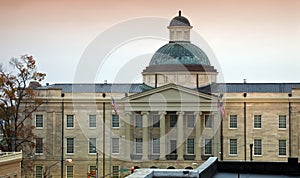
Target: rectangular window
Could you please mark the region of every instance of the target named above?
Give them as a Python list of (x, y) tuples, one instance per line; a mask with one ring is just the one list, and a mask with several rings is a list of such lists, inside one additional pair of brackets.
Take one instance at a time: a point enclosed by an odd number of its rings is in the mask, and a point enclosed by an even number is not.
[(230, 118), (229, 123), (229, 128), (237, 128), (237, 115), (230, 115), (230, 116), (229, 120)]
[(74, 176), (73, 170), (74, 172), (74, 167), (72, 166), (67, 166), (66, 170), (67, 174), (67, 178), (73, 178)]
[(36, 138), (35, 149), (35, 153), (38, 154), (43, 154), (43, 138)]
[(92, 128), (96, 128), (96, 115), (89, 115), (89, 127)]
[(67, 128), (74, 128), (74, 115), (67, 115)]
[(194, 139), (193, 138), (189, 138), (188, 140), (187, 138), (187, 154), (194, 154)]
[(188, 115), (187, 116), (187, 127), (190, 128), (194, 128), (195, 122), (195, 115), (190, 114)]
[(205, 128), (212, 128), (212, 115), (205, 115)]
[(142, 138), (136, 138), (135, 143), (135, 153), (137, 154), (141, 154), (143, 152), (142, 145)]
[(285, 130), (286, 126), (286, 115), (279, 115), (279, 128), (284, 128)]
[(89, 138), (89, 153), (96, 153), (96, 138)]
[(137, 128), (142, 128), (142, 115), (136, 115), (136, 119), (135, 126)]
[(67, 138), (67, 150), (66, 148), (67, 153), (71, 154), (74, 153), (74, 138)]
[(36, 115), (35, 120), (35, 127), (38, 128), (43, 128), (43, 115)]
[(171, 128), (176, 127), (177, 123), (177, 119), (178, 119), (177, 115), (173, 114), (171, 114), (170, 117), (170, 126)]
[(170, 140), (170, 148), (171, 154), (177, 154), (177, 141), (175, 140)]
[(254, 115), (254, 128), (261, 128), (261, 115)]
[(160, 139), (158, 138), (153, 138), (152, 146), (152, 150), (153, 154), (159, 154), (160, 152)]
[(114, 178), (118, 178), (119, 176), (119, 166), (112, 166), (112, 177)]
[(159, 128), (160, 126), (160, 116), (156, 114), (152, 116), (152, 122), (153, 120), (152, 125), (154, 128)]
[(213, 151), (212, 144), (212, 139), (205, 139), (205, 143), (204, 152), (205, 155), (212, 155), (212, 149)]
[(279, 140), (279, 155), (282, 156), (286, 156), (286, 140)]
[(237, 139), (230, 139), (229, 142), (229, 154), (232, 155), (237, 155)]
[(112, 138), (112, 153), (119, 153), (119, 138)]
[(119, 126), (119, 115), (112, 115), (112, 127), (115, 128), (119, 128), (120, 124)]
[(95, 170), (96, 170), (96, 166), (89, 166), (89, 172), (92, 173), (94, 169)]
[(254, 155), (259, 156), (263, 155), (262, 154), (262, 140), (260, 139), (254, 139)]
[(43, 178), (43, 166), (35, 166), (35, 178)]

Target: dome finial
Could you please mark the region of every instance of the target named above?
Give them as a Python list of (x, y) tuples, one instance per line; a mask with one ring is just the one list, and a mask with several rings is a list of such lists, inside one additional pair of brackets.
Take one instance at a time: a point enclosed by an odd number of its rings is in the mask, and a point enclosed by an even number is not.
[(179, 10), (178, 14), (179, 12), (179, 16), (181, 16), (181, 10)]

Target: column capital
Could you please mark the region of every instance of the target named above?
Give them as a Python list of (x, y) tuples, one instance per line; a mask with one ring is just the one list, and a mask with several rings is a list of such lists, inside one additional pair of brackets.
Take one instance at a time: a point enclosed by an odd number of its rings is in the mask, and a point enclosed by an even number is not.
[(147, 111), (143, 111), (142, 110), (141, 115), (149, 115), (149, 112)]
[(196, 116), (198, 116), (202, 115), (202, 112), (201, 111), (198, 111), (194, 112), (195, 117)]
[(184, 111), (179, 111), (175, 113), (178, 115), (184, 115)]
[(159, 111), (158, 113), (161, 117), (161, 115), (165, 115), (168, 114), (164, 111)]

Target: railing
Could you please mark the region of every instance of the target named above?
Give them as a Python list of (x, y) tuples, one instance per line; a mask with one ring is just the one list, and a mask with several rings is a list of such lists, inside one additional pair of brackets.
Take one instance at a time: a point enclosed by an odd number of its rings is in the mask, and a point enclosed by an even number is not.
[(22, 152), (1, 152), (0, 150), (0, 162), (10, 161), (11, 160), (22, 159)]

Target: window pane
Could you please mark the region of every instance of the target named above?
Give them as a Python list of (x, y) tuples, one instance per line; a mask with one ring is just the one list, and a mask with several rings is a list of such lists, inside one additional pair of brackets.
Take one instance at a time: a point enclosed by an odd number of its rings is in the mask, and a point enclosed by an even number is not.
[(43, 128), (43, 115), (36, 115), (36, 128)]
[(140, 115), (136, 115), (136, 128), (142, 128), (142, 116)]
[(280, 115), (279, 118), (279, 128), (286, 128), (286, 116), (284, 115)]
[(43, 152), (43, 138), (36, 138), (35, 153), (40, 154), (44, 153)]
[(205, 152), (203, 152), (207, 155), (211, 155), (212, 153), (212, 139), (205, 139)]
[(262, 140), (258, 139), (254, 139), (254, 155), (262, 155)]
[(261, 128), (261, 115), (254, 115), (254, 128)]
[(212, 128), (212, 115), (205, 115), (205, 128)]
[(36, 166), (35, 169), (35, 178), (43, 178), (43, 167), (41, 166)]
[(136, 138), (135, 147), (135, 153), (138, 153), (136, 154), (142, 153), (143, 149), (142, 151), (142, 138)]
[(194, 127), (195, 123), (195, 116), (193, 115), (188, 115), (187, 122), (187, 127), (192, 128)]
[(119, 125), (119, 115), (113, 115), (112, 118), (112, 127), (117, 127), (118, 129)]
[(284, 156), (286, 155), (286, 140), (279, 140), (279, 155)]
[(112, 153), (119, 153), (119, 138), (112, 138)]
[(94, 128), (96, 127), (96, 115), (89, 115), (89, 127)]
[(230, 115), (230, 120), (229, 127), (232, 128), (237, 128), (237, 115)]
[(230, 139), (229, 148), (230, 146), (229, 150), (229, 154), (232, 155), (236, 155), (237, 153), (237, 139)]
[(177, 121), (177, 115), (172, 114), (171, 116), (170, 114), (170, 127), (176, 127)]
[(170, 140), (170, 146), (171, 154), (174, 153), (172, 154), (177, 154), (177, 141), (175, 140)]
[(119, 176), (119, 166), (112, 166), (112, 174), (113, 178), (118, 178)]
[(67, 138), (67, 153), (74, 153), (74, 138)]
[(74, 127), (74, 116), (72, 115), (67, 115), (67, 127), (71, 127), (70, 128)]
[(153, 127), (160, 127), (160, 116), (158, 115), (153, 115), (152, 119), (153, 117), (153, 125), (152, 123)]
[(74, 174), (73, 176), (73, 166), (67, 166), (67, 171), (66, 169), (67, 173), (67, 178), (73, 178)]
[(153, 138), (153, 144), (152, 142), (153, 146), (152, 149), (153, 147), (153, 154), (159, 154), (160, 152), (160, 139), (158, 138)]
[(96, 138), (89, 138), (89, 153), (96, 153)]
[(188, 139), (187, 140), (187, 154), (194, 154), (194, 139), (192, 138)]

